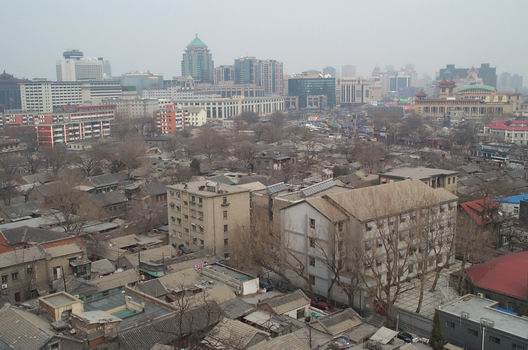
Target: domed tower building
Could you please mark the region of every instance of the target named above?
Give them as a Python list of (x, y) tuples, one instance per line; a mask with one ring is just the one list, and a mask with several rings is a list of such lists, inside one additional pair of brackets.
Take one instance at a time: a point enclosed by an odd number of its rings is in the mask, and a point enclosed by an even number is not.
[(214, 79), (214, 63), (210, 52), (207, 45), (197, 36), (187, 45), (181, 64), (182, 77), (192, 77), (196, 83), (213, 83)]

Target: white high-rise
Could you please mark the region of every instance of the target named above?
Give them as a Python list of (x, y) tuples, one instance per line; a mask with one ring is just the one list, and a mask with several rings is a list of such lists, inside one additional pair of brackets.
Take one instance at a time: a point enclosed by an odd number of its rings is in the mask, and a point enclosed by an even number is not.
[(106, 73), (110, 73), (110, 65), (109, 61), (105, 60), (101, 57), (97, 58), (85, 58), (80, 50), (68, 50), (63, 53), (64, 59), (57, 62), (56, 68), (57, 76), (57, 81), (84, 81), (103, 80), (103, 78), (110, 78), (104, 74)]

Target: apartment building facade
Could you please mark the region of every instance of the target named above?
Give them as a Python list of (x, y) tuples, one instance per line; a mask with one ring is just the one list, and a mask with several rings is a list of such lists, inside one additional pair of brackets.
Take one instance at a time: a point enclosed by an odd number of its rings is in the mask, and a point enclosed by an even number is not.
[(21, 108), (24, 111), (42, 113), (49, 113), (53, 112), (54, 108), (66, 105), (76, 105), (90, 103), (100, 103), (103, 99), (110, 98), (116, 98), (121, 96), (122, 90), (119, 81), (92, 81), (86, 82), (68, 81), (57, 82), (47, 81), (32, 81), (20, 83)]
[[(344, 258), (346, 267), (340, 277), (342, 281), (363, 289), (365, 293), (357, 293), (351, 301), (355, 307), (362, 309), (369, 305), (365, 292), (374, 286), (387, 283), (388, 264), (394, 257), (387, 254), (388, 245), (392, 251), (397, 252), (402, 271), (402, 278), (415, 278), (421, 270), (431, 271), (436, 267), (453, 261), (454, 257), (448, 248), (455, 237), (457, 197), (444, 189), (433, 189), (420, 181), (407, 180), (394, 183), (326, 194), (320, 197), (306, 199), (280, 210), (281, 230), (281, 249), (285, 250), (286, 259), (291, 259), (305, 267), (303, 278), (299, 278), (297, 273), (288, 273), (298, 287), (311, 289), (316, 293), (345, 303), (349, 303), (348, 297), (339, 286), (334, 285), (329, 295), (329, 288), (335, 276), (334, 271), (328, 268), (330, 262), (328, 257), (335, 257), (336, 261)], [(361, 282), (354, 281), (354, 273), (362, 275)]]
[(235, 239), (238, 231), (250, 228), (250, 191), (246, 188), (209, 181), (196, 181), (198, 182), (182, 183), (168, 186), (168, 197), (169, 235), (170, 243), (178, 247), (188, 247), (194, 249), (204, 249), (209, 253), (220, 257), (229, 258), (231, 243)]
[(156, 126), (160, 134), (175, 134), (177, 131), (182, 130), (187, 127), (199, 127), (205, 125), (207, 121), (207, 118), (205, 109), (198, 107), (189, 107), (183, 108), (173, 103), (163, 103), (156, 114)]

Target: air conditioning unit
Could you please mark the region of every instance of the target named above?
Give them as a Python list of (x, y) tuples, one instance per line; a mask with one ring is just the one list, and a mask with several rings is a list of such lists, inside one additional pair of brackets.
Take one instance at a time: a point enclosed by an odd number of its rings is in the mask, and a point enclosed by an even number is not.
[(8, 287), (8, 285), (6, 284), (2, 284), (1, 287), (3, 289), (7, 289)]
[(477, 293), (477, 296), (480, 298), (484, 298), (485, 297), (483, 293)]
[(465, 312), (461, 312), (461, 318), (465, 319), (469, 319), (469, 315), (470, 317), (469, 313)]

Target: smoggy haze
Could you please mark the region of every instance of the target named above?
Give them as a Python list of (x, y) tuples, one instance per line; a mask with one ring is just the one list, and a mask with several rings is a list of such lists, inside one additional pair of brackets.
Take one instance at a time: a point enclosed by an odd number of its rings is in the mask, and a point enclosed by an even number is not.
[(391, 64), (397, 67), (407, 63), (414, 63), (418, 72), (432, 74), (447, 63), (454, 63), (459, 66), (477, 66), (482, 62), (488, 62), (497, 67), (498, 72), (509, 71), (528, 76), (526, 60), (528, 49), (523, 43), (528, 33), (525, 17), (528, 12), (528, 2), (519, 0), (492, 1), (488, 0), (408, 0), (358, 1), (354, 0), (256, 1), (241, 0), (159, 1), (124, 1), (93, 0), (88, 2), (3, 0), (1, 5), (2, 19), (0, 23), (2, 42), (0, 53), (0, 68), (20, 77), (42, 77), (55, 79), (55, 63), (66, 48), (78, 48), (88, 56), (102, 56), (111, 61), (114, 76), (133, 70), (149, 70), (161, 73), (168, 77), (179, 75), (181, 56), (186, 45), (197, 32), (210, 48), (216, 65), (231, 64), (235, 57), (246, 55), (277, 59), (284, 62), (286, 74), (329, 65), (355, 64), (362, 75), (369, 74), (374, 66)]

